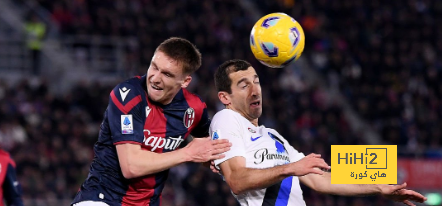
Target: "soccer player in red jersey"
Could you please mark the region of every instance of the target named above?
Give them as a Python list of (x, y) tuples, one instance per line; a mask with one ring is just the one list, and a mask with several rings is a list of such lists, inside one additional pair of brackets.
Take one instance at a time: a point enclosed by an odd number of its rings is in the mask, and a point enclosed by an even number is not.
[(168, 176), (169, 168), (185, 162), (205, 162), (224, 157), (221, 153), (230, 149), (230, 143), (226, 140), (213, 141), (209, 138), (195, 138), (186, 147), (179, 149), (180, 145), (190, 134), (194, 137), (208, 137), (210, 122), (205, 103), (196, 95), (191, 93), (185, 89), (192, 80), (191, 74), (201, 66), (201, 55), (195, 46), (187, 40), (180, 38), (169, 38), (157, 47), (146, 75), (129, 79), (116, 86), (110, 94), (108, 107), (105, 113), (98, 139), (94, 147), (95, 156), (91, 165), (89, 175), (71, 204), (77, 206), (100, 205), (122, 206), (127, 205), (145, 205), (156, 206), (161, 204), (161, 194)]
[(4, 206), (3, 200), (7, 201), (6, 202), (6, 206), (23, 206), (21, 195), (21, 187), (17, 179), (15, 170), (16, 166), (15, 163), (7, 152), (1, 149), (0, 150), (0, 206)]

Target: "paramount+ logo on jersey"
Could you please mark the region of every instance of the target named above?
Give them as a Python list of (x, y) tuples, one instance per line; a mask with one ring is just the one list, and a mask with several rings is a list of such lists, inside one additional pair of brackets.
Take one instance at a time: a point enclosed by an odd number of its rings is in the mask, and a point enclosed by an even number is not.
[(397, 145), (331, 145), (331, 184), (397, 184)]

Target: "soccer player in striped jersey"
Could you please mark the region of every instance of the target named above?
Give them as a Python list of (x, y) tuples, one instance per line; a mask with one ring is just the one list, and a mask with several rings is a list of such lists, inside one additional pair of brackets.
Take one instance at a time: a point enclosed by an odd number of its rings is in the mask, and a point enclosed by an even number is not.
[[(19, 183), (17, 179), (16, 172), (16, 167), (15, 163), (8, 153), (0, 148), (0, 206), (23, 206), (23, 203), (21, 195), (22, 193), (21, 185)], [(6, 204), (3, 204), (4, 200)]]
[(254, 69), (248, 62), (241, 60), (230, 60), (219, 66), (215, 74), (215, 82), (218, 92), (218, 98), (227, 107), (214, 115), (210, 128), (210, 132), (213, 140), (226, 139), (232, 143), (231, 149), (224, 153), (225, 157), (214, 161), (215, 166), (218, 167), (239, 203), (244, 206), (300, 206), (305, 205), (300, 186), (300, 182), (318, 192), (339, 195), (366, 195), (379, 194), (396, 201), (402, 202), (408, 205), (414, 205), (411, 201), (423, 202), (426, 198), (415, 191), (404, 189), (407, 184), (397, 185), (359, 185), (331, 184), (331, 174), (322, 170), (330, 168), (318, 154), (312, 154), (305, 156), (292, 147), (277, 131), (258, 124), (258, 119), (262, 112), (262, 103), (261, 88), (258, 75)]
[(230, 149), (230, 144), (227, 140), (213, 141), (209, 138), (195, 138), (186, 147), (179, 149), (180, 144), (190, 135), (194, 137), (209, 137), (208, 131), (210, 123), (205, 103), (198, 97), (185, 89), (192, 80), (191, 74), (201, 66), (201, 55), (195, 46), (185, 39), (177, 38), (170, 38), (159, 45), (155, 52), (146, 75), (132, 78), (116, 86), (110, 93), (109, 104), (105, 113), (98, 139), (94, 147), (95, 154), (88, 177), (82, 185), (72, 203), (76, 206), (103, 205), (117, 206), (134, 205), (144, 205), (157, 206), (161, 204), (161, 194), (168, 176), (169, 168), (185, 162), (205, 162), (223, 157), (222, 153)]

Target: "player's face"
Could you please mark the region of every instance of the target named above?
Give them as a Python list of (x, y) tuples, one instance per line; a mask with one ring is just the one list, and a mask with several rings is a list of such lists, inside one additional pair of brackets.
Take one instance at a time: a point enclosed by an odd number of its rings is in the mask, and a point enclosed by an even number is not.
[(183, 73), (183, 67), (181, 63), (171, 58), (161, 51), (157, 51), (154, 55), (151, 62), (150, 66), (147, 72), (147, 90), (149, 98), (154, 101), (165, 105), (170, 103), (181, 88), (187, 87), (191, 80), (191, 76)]
[(261, 88), (258, 75), (253, 67), (249, 67), (247, 70), (230, 73), (229, 77), (232, 81), (231, 89), (233, 93), (229, 94), (230, 102), (227, 107), (233, 110), (238, 112), (246, 118), (251, 121), (256, 121), (261, 116), (262, 112), (262, 103)]

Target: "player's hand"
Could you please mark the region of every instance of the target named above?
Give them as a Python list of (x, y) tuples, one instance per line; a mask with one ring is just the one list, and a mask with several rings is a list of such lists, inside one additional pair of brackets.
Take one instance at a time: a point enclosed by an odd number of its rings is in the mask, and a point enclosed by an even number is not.
[(216, 167), (214, 161), (210, 161), (210, 168), (212, 171), (213, 172), (217, 174), (220, 174), (220, 170)]
[(381, 194), (385, 197), (394, 201), (401, 202), (407, 205), (412, 206), (416, 206), (411, 201), (422, 203), (428, 199), (421, 194), (415, 191), (406, 189), (405, 188), (408, 184), (404, 183), (400, 185), (379, 185), (379, 186), (381, 190)]
[(229, 150), (230, 150), (231, 144), (229, 141), (224, 139), (212, 140), (209, 138), (195, 138), (184, 148), (186, 151), (186, 153), (189, 157), (190, 161), (195, 162), (200, 162), (200, 163), (222, 158), (226, 156), (223, 153)]
[(293, 163), (291, 163), (293, 168), (292, 171), (293, 171), (293, 175), (298, 176), (303, 176), (310, 173), (314, 173), (322, 175), (325, 172), (320, 169), (328, 170), (331, 167), (322, 159), (320, 154), (311, 153), (298, 161)]
[(215, 166), (215, 165), (214, 161), (210, 161), (208, 162), (204, 162), (203, 165), (204, 166), (211, 169), (212, 171), (213, 172), (217, 174), (221, 173), (220, 172), (220, 170), (218, 170)]

